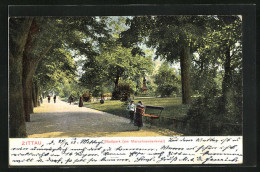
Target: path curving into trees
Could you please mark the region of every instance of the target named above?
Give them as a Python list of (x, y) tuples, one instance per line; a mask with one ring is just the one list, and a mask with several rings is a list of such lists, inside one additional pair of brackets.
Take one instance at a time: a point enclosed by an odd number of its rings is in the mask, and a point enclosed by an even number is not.
[(52, 100), (49, 104), (45, 98), (43, 104), (39, 107), (35, 108), (34, 112), (31, 116), (31, 122), (26, 122), (26, 128), (28, 137), (135, 137), (158, 136), (171, 136), (182, 135), (172, 131), (155, 128), (151, 128), (143, 127), (143, 129), (137, 132), (137, 127), (133, 126), (133, 124), (129, 124), (129, 120), (128, 119), (104, 112), (84, 107), (80, 108), (76, 103), (71, 105), (58, 99), (56, 104)]
[[(75, 128), (80, 127), (83, 132), (105, 132), (98, 127), (110, 127), (118, 123), (112, 124), (108, 114), (94, 115), (88, 111), (80, 112), (75, 109), (63, 112), (52, 111), (42, 114), (37, 110), (40, 98), (54, 93), (62, 97), (68, 97), (72, 95), (78, 98), (85, 93), (94, 97), (103, 97), (105, 93), (113, 100), (125, 99), (134, 96), (153, 96), (170, 97), (181, 96), (183, 105), (188, 107), (189, 118), (181, 119), (185, 123), (191, 123), (191, 131), (204, 136), (207, 132), (202, 125), (197, 124), (212, 122), (219, 134), (232, 135), (242, 132), (243, 93), (242, 22), (242, 17), (238, 15), (223, 16), (209, 15), (199, 15), (163, 16), (101, 16), (71, 17), (9, 17), (9, 23), (9, 118), (9, 138), (23, 138), (36, 133), (37, 127), (43, 131), (37, 133), (42, 135), (47, 132), (58, 132), (50, 136), (62, 136), (69, 132), (73, 133)], [(133, 130), (120, 120), (122, 125), (119, 131), (127, 132)], [(104, 125), (96, 116), (104, 116), (108, 126)], [(43, 127), (34, 125), (39, 119), (46, 123)], [(25, 124), (31, 121), (30, 114), (35, 113), (31, 124)], [(97, 124), (89, 123), (88, 119), (93, 119)], [(48, 130), (44, 128), (53, 128), (55, 124), (58, 129)], [(241, 127), (228, 127), (237, 124)], [(63, 109), (67, 109), (67, 106), (60, 105)], [(49, 103), (47, 109), (53, 109)], [(92, 125), (93, 129), (85, 128)], [(224, 128), (223, 123), (229, 124)], [(32, 130), (25, 129), (31, 126)], [(107, 132), (119, 132), (113, 130)]]

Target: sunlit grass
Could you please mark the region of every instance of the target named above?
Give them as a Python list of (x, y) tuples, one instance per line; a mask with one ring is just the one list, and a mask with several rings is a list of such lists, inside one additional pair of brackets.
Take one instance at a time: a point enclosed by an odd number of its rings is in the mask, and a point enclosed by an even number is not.
[[(161, 117), (172, 118), (180, 119), (184, 117), (186, 114), (188, 109), (187, 105), (183, 105), (182, 103), (182, 99), (178, 97), (164, 98), (141, 98), (139, 97), (133, 100), (136, 105), (138, 101), (142, 101), (145, 105), (162, 106), (165, 108), (161, 113)], [(104, 104), (100, 104), (97, 100), (97, 102), (90, 102), (84, 103), (86, 107), (93, 108), (98, 110), (103, 111), (120, 116), (125, 116), (125, 117), (129, 114), (126, 110), (126, 103), (118, 100), (106, 100)], [(149, 109), (146, 112), (159, 113), (159, 110), (155, 110)]]

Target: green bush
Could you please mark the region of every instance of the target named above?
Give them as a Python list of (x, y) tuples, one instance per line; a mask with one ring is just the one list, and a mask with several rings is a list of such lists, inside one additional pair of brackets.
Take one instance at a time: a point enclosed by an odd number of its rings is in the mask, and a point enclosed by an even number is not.
[(242, 133), (242, 108), (241, 99), (235, 96), (230, 96), (229, 105), (229, 110), (227, 111), (224, 110), (227, 105), (223, 103), (223, 96), (216, 96), (217, 91), (211, 88), (208, 92), (207, 96), (194, 99), (188, 112), (188, 115), (186, 119), (189, 125), (190, 129), (190, 133), (197, 135), (241, 135)]
[(129, 100), (131, 94), (133, 94), (133, 90), (128, 83), (119, 83), (117, 88), (112, 92), (112, 99), (114, 100), (118, 100), (122, 99), (120, 100), (125, 101)]
[(92, 98), (92, 94), (88, 92), (85, 92), (83, 95), (83, 100), (86, 102), (90, 102)]
[(180, 90), (180, 76), (176, 73), (174, 68), (170, 67), (168, 63), (163, 63), (158, 72), (154, 77), (155, 77), (155, 83), (157, 86), (156, 91), (157, 95), (159, 95), (162, 97), (169, 97), (174, 92), (175, 95), (179, 94)]

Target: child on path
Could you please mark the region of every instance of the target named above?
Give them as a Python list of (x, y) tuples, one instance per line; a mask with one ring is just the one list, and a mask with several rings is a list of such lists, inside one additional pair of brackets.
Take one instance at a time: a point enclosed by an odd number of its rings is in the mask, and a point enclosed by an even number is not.
[(130, 102), (127, 107), (126, 110), (128, 110), (129, 113), (130, 123), (133, 123), (134, 121), (134, 114), (136, 110), (136, 105), (135, 107), (134, 101), (130, 101)]

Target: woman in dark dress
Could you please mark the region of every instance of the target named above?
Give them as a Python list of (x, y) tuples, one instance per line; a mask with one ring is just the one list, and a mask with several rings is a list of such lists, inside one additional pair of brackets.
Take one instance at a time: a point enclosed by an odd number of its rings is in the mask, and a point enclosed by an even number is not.
[(71, 104), (73, 102), (73, 98), (72, 94), (69, 98), (69, 103)]
[(140, 129), (143, 125), (142, 117), (144, 113), (145, 109), (144, 107), (145, 107), (141, 101), (139, 101), (136, 107), (136, 108), (135, 123), (134, 121), (135, 126), (138, 126), (138, 130), (140, 130)]
[(83, 96), (81, 96), (79, 100), (79, 107), (83, 107)]

